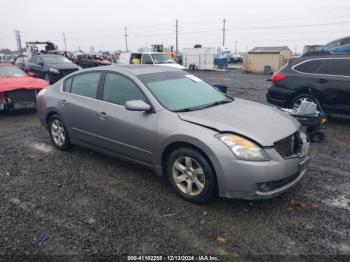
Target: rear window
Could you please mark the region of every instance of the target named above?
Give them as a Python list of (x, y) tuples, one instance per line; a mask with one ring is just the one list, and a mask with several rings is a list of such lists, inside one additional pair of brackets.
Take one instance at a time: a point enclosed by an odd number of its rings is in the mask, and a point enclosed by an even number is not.
[(317, 69), (322, 65), (323, 61), (321, 60), (311, 60), (300, 64), (294, 67), (294, 70), (304, 73), (312, 73), (316, 72)]

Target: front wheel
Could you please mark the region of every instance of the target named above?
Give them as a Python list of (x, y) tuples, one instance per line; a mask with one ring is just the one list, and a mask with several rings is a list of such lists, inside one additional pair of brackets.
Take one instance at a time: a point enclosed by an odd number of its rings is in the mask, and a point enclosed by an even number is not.
[(190, 148), (180, 148), (172, 152), (167, 161), (167, 176), (176, 193), (185, 199), (192, 202), (199, 203), (207, 202), (214, 196), (216, 189), (216, 184), (215, 175), (206, 158), (199, 152)]
[(50, 118), (49, 125), (49, 131), (51, 140), (54, 146), (60, 150), (66, 150), (70, 148), (71, 146), (70, 139), (67, 131), (59, 115), (54, 115)]

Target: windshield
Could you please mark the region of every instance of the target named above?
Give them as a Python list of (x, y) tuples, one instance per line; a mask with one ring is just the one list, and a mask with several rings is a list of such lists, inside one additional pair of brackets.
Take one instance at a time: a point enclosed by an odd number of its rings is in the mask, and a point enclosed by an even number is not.
[(141, 75), (139, 77), (142, 82), (146, 85), (161, 104), (170, 111), (193, 111), (216, 105), (222, 103), (231, 102), (232, 100), (224, 95), (223, 93), (193, 75), (181, 72), (164, 72), (162, 73), (157, 73)]
[(20, 69), (16, 67), (12, 66), (0, 66), (0, 77), (22, 77), (26, 76), (26, 73)]
[(151, 54), (152, 57), (155, 64), (164, 64), (175, 63), (173, 59), (167, 54)]
[(65, 57), (57, 55), (58, 56), (44, 56), (42, 57), (45, 63), (48, 64), (54, 64), (67, 63), (71, 63), (71, 61)]

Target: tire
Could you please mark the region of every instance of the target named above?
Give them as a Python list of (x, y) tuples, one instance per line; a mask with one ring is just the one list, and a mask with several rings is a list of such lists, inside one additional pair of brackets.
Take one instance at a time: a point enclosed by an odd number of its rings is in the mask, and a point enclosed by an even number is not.
[(316, 132), (312, 134), (311, 134), (309, 138), (310, 138), (311, 142), (318, 143), (322, 142), (324, 139), (324, 134), (320, 132)]
[(166, 164), (166, 174), (169, 181), (178, 195), (191, 202), (198, 203), (203, 203), (208, 201), (213, 198), (216, 193), (216, 179), (215, 174), (207, 160), (202, 154), (195, 150), (190, 148), (179, 148), (172, 152), (169, 157)]
[[(306, 101), (312, 102), (318, 105), (319, 104), (317, 99), (312, 95), (307, 93), (303, 93), (298, 95), (294, 98), (293, 99), (290, 104), (290, 108), (297, 110), (299, 108), (300, 104), (303, 100)], [(319, 106), (317, 106), (318, 110), (320, 110)]]
[(60, 116), (56, 114), (55, 114), (50, 117), (48, 128), (52, 144), (58, 149), (63, 151), (66, 150), (70, 149), (72, 145), (66, 128), (64, 125), (62, 120)]
[(44, 78), (47, 82), (48, 80), (49, 85), (53, 84), (52, 83), (52, 82), (48, 73), (45, 73)]

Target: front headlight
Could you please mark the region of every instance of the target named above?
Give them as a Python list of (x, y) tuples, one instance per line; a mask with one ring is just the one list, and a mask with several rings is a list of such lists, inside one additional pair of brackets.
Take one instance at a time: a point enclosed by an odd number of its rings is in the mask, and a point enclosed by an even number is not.
[(59, 71), (59, 70), (52, 68), (50, 68), (49, 71), (53, 73), (57, 73), (58, 75)]
[(243, 137), (237, 135), (231, 134), (220, 134), (216, 136), (216, 137), (220, 140), (233, 152), (237, 159), (241, 160), (250, 161), (266, 161), (270, 160), (270, 159), (263, 149), (251, 141)]

